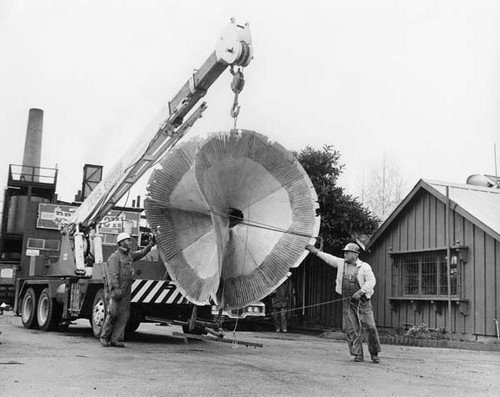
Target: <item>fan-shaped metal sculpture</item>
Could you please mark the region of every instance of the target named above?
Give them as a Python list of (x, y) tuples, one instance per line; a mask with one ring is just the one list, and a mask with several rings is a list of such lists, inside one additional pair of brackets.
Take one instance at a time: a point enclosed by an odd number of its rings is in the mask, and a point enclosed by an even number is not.
[(298, 161), (282, 146), (253, 131), (233, 130), (234, 131), (214, 134), (204, 140), (192, 141), (178, 146), (161, 161), (161, 168), (154, 171), (149, 181), (148, 196), (145, 203), (148, 222), (157, 235), (158, 247), (170, 275), (189, 300), (197, 304), (207, 304), (212, 298), (225, 308), (238, 308), (265, 297), (287, 278), (290, 268), (298, 266), (307, 254), (303, 246), (311, 243), (319, 230), (320, 219), (317, 215), (317, 197), (311, 182)]

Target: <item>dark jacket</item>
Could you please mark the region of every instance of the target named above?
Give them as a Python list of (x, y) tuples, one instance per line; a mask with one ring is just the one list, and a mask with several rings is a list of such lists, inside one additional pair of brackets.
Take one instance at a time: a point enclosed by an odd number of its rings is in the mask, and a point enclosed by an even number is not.
[(129, 252), (120, 247), (108, 258), (107, 265), (104, 267), (105, 285), (110, 292), (116, 289), (120, 289), (124, 292), (130, 289), (134, 279), (135, 272), (132, 263), (142, 258), (151, 250), (151, 246), (147, 246), (141, 250), (133, 252)]
[(288, 304), (289, 294), (287, 282), (286, 282), (282, 284), (271, 294), (272, 304), (273, 308), (282, 308), (287, 307)]

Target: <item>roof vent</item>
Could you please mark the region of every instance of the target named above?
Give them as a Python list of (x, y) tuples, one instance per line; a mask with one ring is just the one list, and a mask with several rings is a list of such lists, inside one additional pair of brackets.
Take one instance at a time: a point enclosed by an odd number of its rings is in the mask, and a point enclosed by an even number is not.
[(478, 174), (474, 174), (470, 176), (469, 176), (466, 181), (467, 184), (477, 186), (491, 188), (500, 188), (500, 177), (495, 177), (497, 176)]

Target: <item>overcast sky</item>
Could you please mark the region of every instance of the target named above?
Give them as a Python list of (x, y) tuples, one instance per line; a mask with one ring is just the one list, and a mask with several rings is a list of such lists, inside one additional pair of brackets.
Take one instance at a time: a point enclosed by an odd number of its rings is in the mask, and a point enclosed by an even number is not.
[[(245, 71), (246, 85), (240, 97), (241, 109), (238, 127), (258, 131), (294, 151), (309, 145), (319, 148), (328, 143), (340, 151), (346, 168), (339, 183), (354, 194), (364, 177), (386, 157), (396, 164), (410, 189), (421, 177), (463, 183), (470, 173), (495, 173), (494, 143), (500, 153), (500, 1), (490, 0), (396, 1), (370, 0), (280, 1), (218, 0), (110, 1), (0, 0), (0, 187), (6, 186), (8, 163), (21, 164), (29, 109), (38, 108), (45, 110), (42, 166), (59, 168), (58, 191), (61, 199), (70, 200), (81, 186), (83, 164), (102, 164), (108, 171), (163, 105), (168, 102), (214, 49), (220, 33), (234, 16), (239, 24), (249, 21), (254, 45), (254, 60)], [(205, 98), (210, 108), (187, 136), (200, 135), (233, 127), (229, 112), (233, 100), (229, 70), (213, 86)], [(145, 192), (145, 180), (133, 190), (131, 197)]]

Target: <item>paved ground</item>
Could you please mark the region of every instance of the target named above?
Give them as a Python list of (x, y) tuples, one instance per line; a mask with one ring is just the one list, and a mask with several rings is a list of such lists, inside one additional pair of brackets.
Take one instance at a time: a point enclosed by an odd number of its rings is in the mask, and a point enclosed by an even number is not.
[[(252, 348), (212, 342), (192, 341), (186, 344), (184, 340), (171, 336), (173, 331), (181, 332), (177, 326), (162, 327), (151, 324), (142, 324), (135, 339), (127, 343), (126, 349), (102, 348), (92, 334), (87, 321), (80, 320), (65, 333), (48, 333), (23, 329), (19, 318), (7, 311), (0, 320), (0, 396), (122, 396), (340, 396), (344, 397), (353, 396), (497, 396), (500, 389), (500, 353), (384, 345), (379, 366), (370, 362), (354, 363), (348, 355), (345, 342), (301, 334), (277, 334), (269, 332), (237, 332), (237, 339), (264, 344), (263, 348)], [(227, 333), (226, 339), (232, 339), (232, 333)]]

